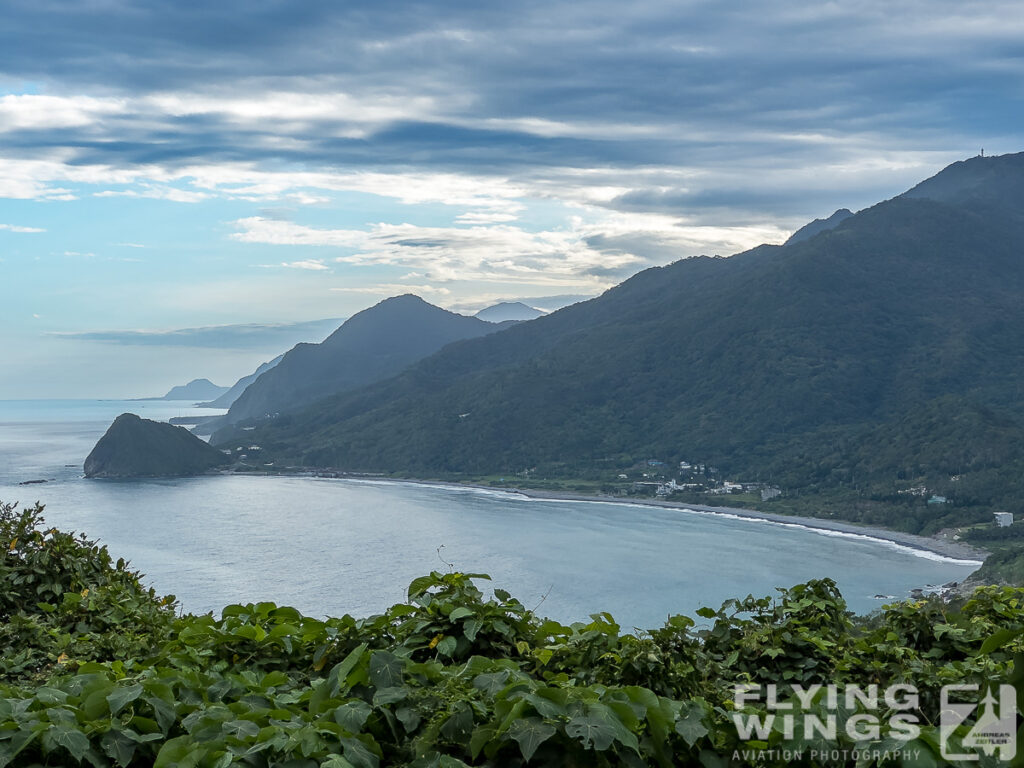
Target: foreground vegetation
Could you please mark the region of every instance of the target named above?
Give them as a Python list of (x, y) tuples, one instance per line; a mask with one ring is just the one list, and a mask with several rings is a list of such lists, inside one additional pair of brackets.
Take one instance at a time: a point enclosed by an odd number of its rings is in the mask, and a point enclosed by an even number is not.
[[(0, 766), (58, 765), (129, 766), (327, 766), (334, 768), (493, 766), (855, 765), (854, 758), (774, 757), (770, 750), (877, 748), (878, 754), (855, 764), (943, 765), (937, 726), (938, 688), (951, 682), (990, 686), (1018, 678), (1024, 668), (1024, 590), (989, 587), (954, 605), (931, 600), (896, 603), (867, 618), (853, 618), (829, 579), (799, 585), (770, 598), (729, 601), (719, 611), (701, 609), (699, 623), (678, 615), (656, 630), (624, 635), (608, 613), (571, 626), (540, 618), (500, 588), (487, 598), (474, 583), (485, 575), (432, 573), (411, 583), (407, 601), (377, 616), (318, 620), (270, 603), (227, 606), (219, 618), (176, 614), (174, 597), (161, 597), (141, 585), (138, 574), (88, 539), (45, 527), (41, 508), (0, 507)], [(840, 710), (836, 738), (785, 739), (779, 727), (763, 738), (742, 740), (733, 722), (735, 684), (788, 685), (910, 683), (920, 688), (920, 735), (905, 744), (885, 724), (891, 708), (882, 702), (880, 732), (856, 742), (845, 729), (861, 706)], [(826, 712), (823, 692), (808, 703), (809, 711)], [(746, 715), (767, 714), (762, 703), (744, 707)], [(983, 755), (970, 765), (996, 765), (996, 758)]]

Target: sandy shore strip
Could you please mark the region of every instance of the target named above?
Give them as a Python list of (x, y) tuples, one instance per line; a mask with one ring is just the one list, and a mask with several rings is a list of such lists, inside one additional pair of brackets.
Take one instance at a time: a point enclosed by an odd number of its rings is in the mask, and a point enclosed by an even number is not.
[[(686, 510), (695, 510), (700, 512), (803, 527), (877, 539), (928, 552), (952, 559), (970, 561), (980, 563), (988, 556), (988, 552), (965, 543), (951, 540), (921, 536), (878, 527), (860, 525), (856, 523), (820, 518), (772, 513), (742, 508), (693, 504), (657, 499), (625, 499), (621, 497), (600, 496), (528, 489), (508, 489), (512, 492), (539, 499), (564, 500), (629, 504)], [(499, 490), (486, 486), (473, 486), (489, 490)]]
[(332, 472), (320, 476), (362, 481), (404, 483), (454, 488), (468, 488), (495, 493), (515, 494), (539, 500), (573, 501), (647, 506), (692, 511), (808, 528), (873, 539), (896, 544), (951, 559), (981, 564), (990, 552), (961, 542), (900, 532), (889, 529), (830, 519), (772, 513), (743, 508), (694, 504), (660, 499), (641, 499), (513, 487), (500, 487), (451, 481), (350, 475)]

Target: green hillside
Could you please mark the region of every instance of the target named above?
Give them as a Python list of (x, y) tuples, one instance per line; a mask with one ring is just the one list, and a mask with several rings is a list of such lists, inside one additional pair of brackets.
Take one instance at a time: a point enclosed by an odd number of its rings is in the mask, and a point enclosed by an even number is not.
[[(991, 508), (1013, 508), (1024, 489), (1022, 381), (1024, 322), (1024, 219), (1018, 211), (1024, 177), (1024, 154), (959, 162), (905, 195), (867, 209), (808, 239), (779, 247), (765, 246), (728, 258), (696, 258), (645, 271), (600, 297), (490, 336), (450, 345), (385, 383), (319, 402), (309, 410), (276, 419), (255, 434), (268, 455), (305, 466), (432, 475), (511, 473), (534, 467), (539, 475), (595, 476), (653, 457), (671, 466), (682, 460), (705, 462), (731, 478), (771, 482), (785, 491), (784, 501), (835, 499), (845, 517), (931, 531), (946, 523), (986, 519)], [(923, 486), (950, 501), (936, 508), (908, 491)]]

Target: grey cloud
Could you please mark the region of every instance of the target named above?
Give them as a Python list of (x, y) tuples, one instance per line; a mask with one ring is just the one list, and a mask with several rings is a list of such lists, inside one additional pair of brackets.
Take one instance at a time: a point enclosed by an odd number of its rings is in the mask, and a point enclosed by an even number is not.
[(229, 349), (262, 350), (281, 352), (300, 342), (319, 342), (341, 325), (343, 319), (334, 318), (307, 322), (278, 324), (245, 324), (214, 326), (163, 331), (146, 331), (124, 330), (64, 333), (54, 334), (61, 337), (131, 346), (162, 346)]
[(595, 276), (623, 279), (644, 267), (677, 259), (681, 255), (678, 243), (666, 243), (656, 235), (645, 234), (613, 235), (598, 234), (586, 238), (587, 245), (600, 252), (611, 255), (631, 254), (641, 259), (642, 263), (635, 262), (612, 268), (595, 267), (589, 273)]
[[(609, 204), (622, 210), (697, 211), (720, 208), (786, 216), (819, 214), (798, 208), (809, 187), (770, 191), (763, 179), (778, 170), (846, 164), (920, 150), (973, 152), (989, 137), (1018, 137), (1024, 40), (1016, 2), (989, 0), (967, 6), (950, 0), (893, 3), (871, 0), (854, 4), (667, 2), (539, 2), (418, 4), (396, 0), (338, 3), (322, 1), (186, 2), (16, 0), (6, 4), (0, 35), (0, 74), (12, 82), (40, 82), (47, 93), (135, 96), (168, 92), (246, 95), (275, 91), (305, 94), (311, 101), (334, 93), (393, 98), (397, 105), (430, 98), (435, 112), (420, 119), (386, 117), (366, 125), (366, 136), (343, 136), (345, 125), (328, 116), (266, 125), (214, 113), (178, 116), (161, 113), (114, 115), (84, 128), (40, 128), (5, 133), (5, 151), (22, 156), (63, 147), (72, 151), (71, 163), (119, 166), (240, 161), (270, 167), (466, 170), (544, 182), (553, 168), (599, 168), (625, 174), (636, 168), (689, 168), (703, 171), (685, 195), (637, 190)], [(858, 207), (900, 190), (899, 162), (879, 165), (870, 183), (837, 175), (832, 186), (841, 193), (827, 205)], [(736, 193), (749, 186), (721, 176), (725, 166), (749, 169), (753, 195)], [(269, 141), (283, 135), (298, 140), (290, 145)]]

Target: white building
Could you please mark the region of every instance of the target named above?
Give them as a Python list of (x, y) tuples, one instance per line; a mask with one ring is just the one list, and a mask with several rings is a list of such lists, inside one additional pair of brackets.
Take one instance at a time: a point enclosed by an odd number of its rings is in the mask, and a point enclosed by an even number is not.
[(997, 527), (1008, 527), (1012, 525), (1013, 521), (1013, 514), (1008, 512), (995, 512), (994, 516)]

